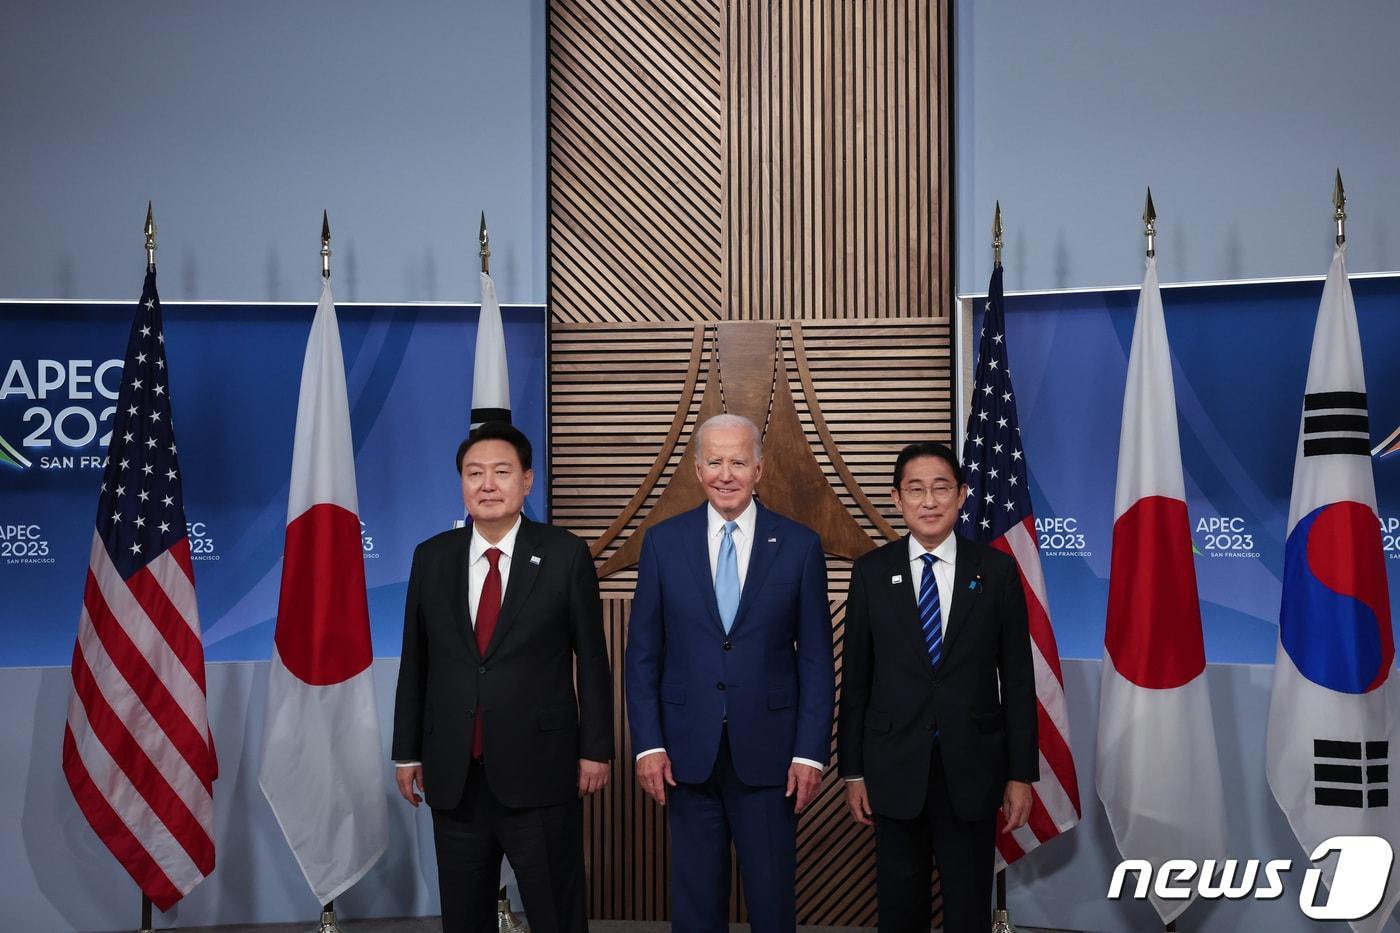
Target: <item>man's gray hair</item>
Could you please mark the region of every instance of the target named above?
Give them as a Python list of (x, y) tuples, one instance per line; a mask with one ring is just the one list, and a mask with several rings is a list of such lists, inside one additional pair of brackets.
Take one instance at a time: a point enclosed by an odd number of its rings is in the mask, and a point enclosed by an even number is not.
[(713, 416), (700, 424), (695, 433), (694, 456), (697, 461), (701, 460), (705, 433), (712, 428), (721, 429), (731, 429), (740, 428), (748, 430), (753, 440), (754, 457), (756, 462), (762, 458), (762, 435), (755, 423), (743, 415), (728, 413)]

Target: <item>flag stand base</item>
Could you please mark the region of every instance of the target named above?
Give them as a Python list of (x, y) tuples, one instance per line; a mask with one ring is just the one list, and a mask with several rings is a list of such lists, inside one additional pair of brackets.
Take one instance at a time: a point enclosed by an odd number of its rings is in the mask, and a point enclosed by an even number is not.
[(143, 893), (141, 907), (141, 923), (140, 928), (136, 933), (153, 933), (152, 910), (152, 902)]
[(320, 923), (316, 933), (343, 933), (338, 925), (336, 915), (334, 909), (334, 902), (332, 901), (324, 906), (320, 916)]
[(499, 891), (498, 904), (498, 933), (526, 933), (528, 927), (513, 914), (507, 889), (503, 887)]
[(999, 908), (994, 911), (992, 927), (991, 926), (992, 933), (1016, 933), (1016, 928), (1010, 919), (1008, 911), (1003, 908)]

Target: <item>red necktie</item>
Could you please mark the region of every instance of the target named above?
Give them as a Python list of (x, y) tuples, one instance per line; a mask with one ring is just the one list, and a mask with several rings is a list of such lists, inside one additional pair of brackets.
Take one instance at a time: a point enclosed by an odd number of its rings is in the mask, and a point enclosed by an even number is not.
[[(502, 591), (501, 577), (498, 562), (503, 552), (494, 546), (483, 553), (490, 565), (484, 581), (477, 608), (475, 623), (475, 638), (480, 653), (483, 658), (489, 645), (498, 620)], [(483, 714), (479, 703), (474, 721), (472, 758), (483, 758), (484, 746), (482, 722)]]

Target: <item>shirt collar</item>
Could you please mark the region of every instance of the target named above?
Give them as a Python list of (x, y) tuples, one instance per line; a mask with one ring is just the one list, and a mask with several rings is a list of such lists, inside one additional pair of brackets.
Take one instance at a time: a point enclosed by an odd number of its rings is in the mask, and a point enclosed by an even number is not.
[[(735, 519), (738, 531), (749, 539), (753, 540), (757, 511), (756, 502), (751, 498), (749, 503), (745, 510)], [(708, 533), (712, 537), (720, 534), (722, 528), (726, 521), (717, 511), (712, 504), (707, 504), (707, 511)]]
[[(945, 562), (951, 566), (955, 566), (956, 561), (957, 539), (956, 533), (950, 533), (932, 552), (940, 561)], [(908, 550), (910, 563), (918, 562), (927, 551), (911, 533), (908, 537)]]
[(469, 562), (474, 563), (481, 558), (486, 550), (492, 547), (498, 548), (508, 560), (512, 556), (517, 535), (521, 527), (522, 521), (521, 516), (517, 515), (516, 522), (498, 543), (492, 544), (485, 539), (473, 523), (471, 541), (469, 548)]

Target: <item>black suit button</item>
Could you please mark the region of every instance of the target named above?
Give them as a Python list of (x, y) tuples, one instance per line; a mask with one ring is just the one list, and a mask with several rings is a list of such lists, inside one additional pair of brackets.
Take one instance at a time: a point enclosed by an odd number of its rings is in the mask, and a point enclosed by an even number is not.
[(728, 651), (732, 649), (732, 642), (727, 640), (722, 643), (722, 650)]
[(718, 682), (716, 685), (717, 690), (722, 691), (726, 690), (726, 685), (722, 682)]
[(478, 667), (478, 673), (483, 674), (487, 672), (487, 668), (483, 665)]

